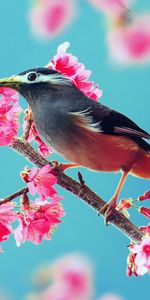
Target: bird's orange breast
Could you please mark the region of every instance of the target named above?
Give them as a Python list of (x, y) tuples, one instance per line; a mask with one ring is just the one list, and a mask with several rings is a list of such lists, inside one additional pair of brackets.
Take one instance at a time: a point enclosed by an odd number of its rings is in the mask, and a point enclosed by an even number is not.
[(89, 132), (91, 133), (85, 131), (83, 135), (78, 135), (76, 139), (76, 143), (72, 143), (68, 140), (64, 141), (59, 148), (56, 145), (56, 150), (67, 159), (78, 164), (97, 171), (104, 171), (109, 172), (118, 171), (121, 169), (127, 169), (131, 167), (133, 162), (135, 161), (139, 151), (139, 146), (133, 141), (128, 137), (108, 135), (101, 133)]

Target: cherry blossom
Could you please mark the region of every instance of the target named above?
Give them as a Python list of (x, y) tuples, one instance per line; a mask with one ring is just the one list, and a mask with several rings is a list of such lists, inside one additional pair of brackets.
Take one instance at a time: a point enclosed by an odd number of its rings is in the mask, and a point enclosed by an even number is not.
[(130, 22), (119, 24), (111, 28), (110, 29), (108, 33), (107, 40), (109, 50), (110, 54), (110, 57), (120, 63), (124, 64), (128, 64), (140, 62), (144, 62), (150, 59), (150, 15), (144, 15), (142, 16), (132, 16), (132, 20)]
[(69, 300), (80, 299), (84, 300), (85, 299), (87, 300), (91, 298), (92, 290), (91, 282), (92, 278), (92, 272), (91, 267), (87, 260), (83, 257), (76, 254), (71, 254), (60, 259), (53, 263), (51, 267), (51, 275), (54, 281), (57, 282), (64, 283), (64, 286), (66, 286), (67, 293), (68, 297), (67, 299)]
[(17, 213), (13, 211), (15, 204), (14, 204), (6, 203), (8, 204), (4, 204), (0, 205), (0, 242), (2, 242), (8, 239), (9, 236), (12, 232), (12, 228), (11, 223), (15, 221), (18, 217)]
[(124, 199), (120, 200), (119, 205), (118, 203), (117, 209), (120, 211), (125, 210), (131, 207), (132, 205), (132, 199), (130, 198), (128, 199)]
[(51, 282), (46, 289), (33, 299), (38, 299), (39, 296), (41, 300), (46, 300), (50, 299), (55, 300), (90, 300), (92, 296), (92, 270), (91, 266), (89, 262), (85, 257), (78, 254), (71, 254), (65, 256), (58, 259), (48, 266), (43, 267), (37, 272), (35, 280), (41, 285), (47, 285), (51, 280)]
[(51, 68), (61, 73), (70, 79), (76, 87), (80, 90), (87, 96), (93, 99), (94, 100), (98, 100), (100, 96), (101, 98), (102, 92), (98, 87), (98, 85), (94, 86), (94, 83), (89, 81), (88, 80), (91, 73), (91, 71), (87, 70), (86, 70), (84, 65), (78, 61), (77, 57), (76, 57), (69, 53), (67, 53), (67, 50), (70, 45), (69, 42), (65, 42), (59, 46), (57, 50), (57, 54), (54, 57), (50, 62), (47, 67)]
[(41, 202), (36, 201), (36, 203), (32, 203), (32, 205), (25, 211), (19, 214), (19, 226), (13, 231), (17, 246), (19, 246), (26, 241), (30, 241), (35, 244), (39, 244), (44, 240), (50, 240), (51, 238), (52, 233), (57, 224), (61, 222), (60, 218), (64, 216), (64, 211), (62, 207), (59, 203), (54, 202), (45, 202), (44, 204)]
[(11, 103), (17, 103), (18, 101), (18, 92), (17, 92), (13, 89), (5, 87), (0, 87), (1, 102), (8, 103), (6, 102)]
[[(29, 132), (27, 140), (29, 142), (36, 141), (38, 145), (38, 151), (41, 155), (46, 156), (52, 154), (52, 149), (43, 142), (39, 135), (34, 122), (33, 119), (32, 122)], [(22, 128), (23, 128), (23, 131), (25, 131), (26, 126), (30, 119), (32, 119), (32, 117), (32, 112), (30, 108), (29, 108), (25, 110), (25, 113), (24, 120)]]
[(31, 24), (31, 28), (33, 33), (38, 36), (45, 38), (51, 38), (59, 34), (71, 21), (73, 17), (75, 10), (74, 0), (36, 0), (33, 5), (29, 14), (29, 20)]
[(31, 127), (30, 134), (34, 136), (33, 137), (38, 144), (38, 151), (41, 155), (46, 156), (53, 154), (52, 153), (52, 149), (43, 142), (38, 133), (34, 123), (33, 123)]
[(133, 275), (137, 277), (138, 276), (137, 271), (137, 266), (135, 264), (135, 260), (136, 254), (132, 253), (130, 253), (127, 258), (127, 268), (126, 273), (128, 277), (129, 275), (129, 277)]
[(16, 137), (20, 126), (18, 120), (20, 112), (22, 111), (18, 103), (18, 93), (14, 92), (12, 89), (4, 88), (0, 88), (0, 92), (2, 96), (0, 100), (0, 146), (2, 146), (11, 145), (13, 141), (14, 137)]
[(128, 210), (132, 205), (132, 199), (130, 198), (128, 199), (121, 199), (118, 205), (117, 204), (117, 209), (119, 212), (120, 210), (122, 214), (123, 213), (126, 217), (126, 218), (130, 218), (130, 214), (129, 214)]
[(134, 255), (134, 259), (133, 262), (136, 267), (136, 271), (137, 275), (143, 275), (148, 272), (150, 271), (150, 237), (145, 237), (140, 244), (133, 244), (130, 248), (131, 253), (135, 254)]
[(29, 187), (29, 192), (33, 195), (35, 195), (37, 192), (39, 195), (41, 200), (46, 200), (47, 198), (55, 196), (57, 193), (57, 192), (53, 186), (53, 185), (57, 183), (57, 178), (51, 172), (52, 168), (49, 164), (45, 166), (38, 170), (38, 169), (34, 167), (30, 170), (27, 168), (22, 172), (22, 176), (23, 178), (27, 183), (28, 189)]

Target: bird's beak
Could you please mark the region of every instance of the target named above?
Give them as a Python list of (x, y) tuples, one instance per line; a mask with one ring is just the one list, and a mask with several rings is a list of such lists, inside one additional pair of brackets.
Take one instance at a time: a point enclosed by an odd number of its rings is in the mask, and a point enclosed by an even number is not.
[(21, 83), (21, 79), (20, 76), (16, 75), (18, 76), (13, 76), (6, 78), (0, 79), (0, 87), (6, 87), (11, 88), (17, 90), (19, 90), (19, 87)]

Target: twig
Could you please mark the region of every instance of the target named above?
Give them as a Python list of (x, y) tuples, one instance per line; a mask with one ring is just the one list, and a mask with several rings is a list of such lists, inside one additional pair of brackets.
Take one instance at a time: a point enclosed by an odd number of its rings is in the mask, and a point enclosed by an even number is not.
[[(54, 174), (57, 176), (58, 184), (62, 187), (79, 197), (83, 200), (95, 210), (99, 212), (101, 209), (106, 203), (104, 200), (92, 191), (85, 185), (84, 186), (81, 191), (81, 185), (77, 182), (59, 170), (54, 170)], [(115, 210), (112, 214), (110, 218), (110, 223), (111, 223), (124, 233), (129, 238), (135, 242), (139, 242), (143, 239), (144, 233), (139, 230), (135, 225), (122, 214), (119, 212)], [(36, 166), (40, 168), (49, 163), (50, 163), (48, 160), (41, 156), (38, 152), (34, 150), (28, 142), (19, 139), (15, 139), (13, 143), (12, 148), (19, 153), (24, 156), (31, 162), (35, 164)]]
[(82, 175), (80, 171), (78, 171), (78, 176), (81, 187), (84, 187), (85, 183), (85, 182)]
[(28, 192), (28, 188), (24, 188), (12, 194), (0, 201), (0, 205), (5, 204), (12, 201), (14, 199), (22, 195), (23, 194), (27, 193)]

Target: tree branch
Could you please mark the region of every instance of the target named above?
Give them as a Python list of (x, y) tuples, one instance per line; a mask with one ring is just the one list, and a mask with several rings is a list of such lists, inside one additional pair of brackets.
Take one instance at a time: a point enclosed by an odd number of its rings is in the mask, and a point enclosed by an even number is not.
[[(85, 185), (81, 186), (81, 184), (77, 182), (62, 172), (58, 169), (54, 169), (53, 173), (57, 176), (58, 182), (59, 185), (74, 194), (85, 202), (95, 210), (96, 210), (98, 213), (101, 209), (106, 203), (104, 200), (92, 191)], [(112, 214), (109, 221), (111, 223), (120, 230), (130, 239), (137, 243), (141, 241), (144, 235), (135, 225), (122, 214), (119, 212), (115, 210)], [(27, 158), (30, 162), (34, 163), (36, 166), (40, 168), (49, 163), (50, 163), (48, 160), (41, 156), (38, 152), (33, 149), (29, 143), (23, 140), (16, 138), (13, 143), (11, 147), (16, 151)]]
[(5, 204), (12, 201), (13, 200), (18, 197), (22, 195), (23, 194), (27, 193), (28, 192), (28, 188), (26, 188), (28, 187), (24, 188), (12, 194), (0, 201), (0, 205)]

